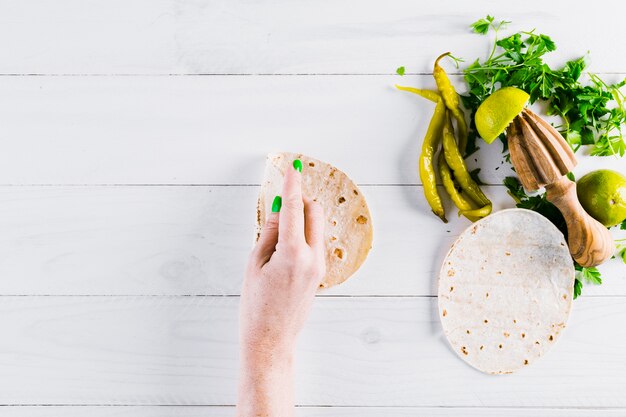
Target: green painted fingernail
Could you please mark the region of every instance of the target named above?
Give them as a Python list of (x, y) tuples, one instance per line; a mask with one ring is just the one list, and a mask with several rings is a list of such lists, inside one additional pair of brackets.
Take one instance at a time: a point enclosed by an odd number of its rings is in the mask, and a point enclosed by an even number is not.
[(272, 212), (277, 213), (275, 212), (280, 212), (280, 211), (282, 204), (282, 200), (281, 196), (277, 195), (274, 199), (272, 205)]
[(301, 160), (297, 159), (296, 158), (293, 162), (293, 166), (297, 171), (302, 172), (302, 164)]

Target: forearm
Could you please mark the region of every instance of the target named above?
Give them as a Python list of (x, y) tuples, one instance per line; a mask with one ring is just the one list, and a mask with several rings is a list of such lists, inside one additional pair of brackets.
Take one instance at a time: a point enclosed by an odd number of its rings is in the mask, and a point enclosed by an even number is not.
[(293, 169), (287, 169), (284, 178), (282, 195), (275, 196), (272, 206), (272, 213), (267, 216), (265, 225), (251, 254), (242, 288), (240, 302), (240, 376), (237, 415), (241, 417), (290, 417), (294, 416), (293, 381), (293, 355), (296, 338), (303, 326), (320, 283), (325, 273), (324, 238), (324, 215), (321, 205), (313, 201), (305, 201), (302, 195), (301, 180), (302, 162), (297, 159), (293, 161)]
[(294, 415), (293, 384), (293, 350), (289, 348), (259, 350), (242, 344), (240, 355), (240, 378), (237, 411), (238, 417), (270, 417), (279, 416), (289, 417)]

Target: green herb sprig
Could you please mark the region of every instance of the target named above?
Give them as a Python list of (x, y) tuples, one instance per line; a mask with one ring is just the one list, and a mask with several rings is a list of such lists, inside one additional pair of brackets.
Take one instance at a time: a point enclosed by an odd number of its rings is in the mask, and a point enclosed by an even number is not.
[(583, 267), (575, 263), (575, 273), (574, 296), (574, 300), (582, 293), (583, 281), (589, 283), (596, 285), (602, 284), (602, 280), (600, 271), (595, 267)]
[(556, 50), (556, 45), (549, 36), (531, 31), (521, 31), (501, 39), (498, 34), (511, 22), (505, 21), (496, 21), (492, 15), (473, 23), (471, 27), (475, 33), (485, 35), (491, 31), (496, 35), (489, 57), (484, 61), (476, 60), (463, 71), (469, 92), (462, 97), (464, 105), (471, 111), (471, 122), (467, 156), (475, 151), (477, 134), (473, 119), (478, 106), (495, 90), (507, 86), (517, 87), (529, 93), (531, 103), (541, 100), (547, 102), (547, 114), (560, 116), (563, 122), (557, 127), (575, 151), (584, 145), (592, 145), (591, 154), (596, 156), (625, 155), (626, 145), (621, 127), (626, 123), (625, 97), (621, 89), (626, 83), (626, 78), (617, 84), (608, 84), (595, 74), (588, 73), (589, 82), (585, 86), (580, 79), (586, 66), (585, 56), (567, 62), (561, 69), (553, 69), (543, 61), (545, 55)]

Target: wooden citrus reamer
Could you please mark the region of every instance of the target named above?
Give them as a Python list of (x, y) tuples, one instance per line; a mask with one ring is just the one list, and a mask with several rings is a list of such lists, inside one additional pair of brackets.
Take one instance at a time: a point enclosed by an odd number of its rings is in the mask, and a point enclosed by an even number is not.
[(577, 162), (573, 152), (558, 131), (548, 123), (528, 109), (524, 109), (507, 128), (507, 136), (511, 159), (520, 180), (525, 189), (531, 191), (545, 186), (548, 201), (554, 204), (562, 213), (567, 225), (569, 250), (576, 262), (582, 266), (589, 267), (598, 265), (611, 257), (614, 251), (614, 242), (607, 228), (588, 214), (578, 200), (575, 183), (564, 176), (576, 166)]

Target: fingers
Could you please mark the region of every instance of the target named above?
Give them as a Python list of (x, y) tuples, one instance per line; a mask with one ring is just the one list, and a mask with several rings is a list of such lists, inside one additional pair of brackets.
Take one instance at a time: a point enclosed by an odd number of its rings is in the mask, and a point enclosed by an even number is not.
[(256, 259), (257, 266), (262, 266), (267, 263), (274, 252), (278, 240), (279, 226), (279, 218), (278, 213), (272, 211), (268, 216), (264, 227), (261, 232), (261, 234), (254, 250), (254, 256)]
[(284, 177), (282, 197), (282, 207), (280, 211), (279, 234), (278, 238), (280, 242), (287, 242), (296, 243), (304, 241), (304, 206), (301, 188), (301, 175), (299, 171), (292, 167), (288, 167)]
[(324, 243), (324, 225), (325, 221), (324, 216), (324, 212), (322, 206), (317, 202), (305, 197), (304, 202), (305, 226), (305, 237), (308, 244), (317, 251), (323, 251)]

